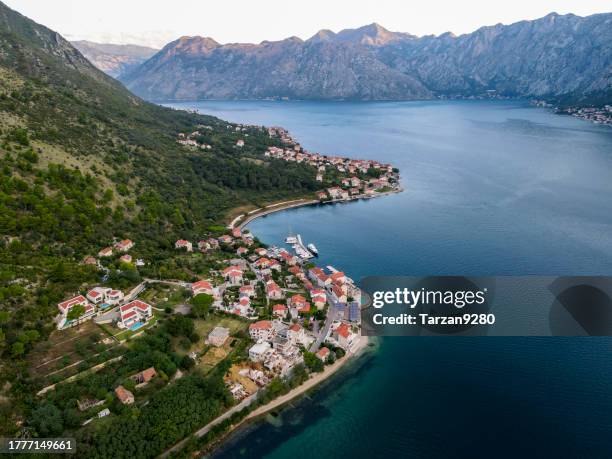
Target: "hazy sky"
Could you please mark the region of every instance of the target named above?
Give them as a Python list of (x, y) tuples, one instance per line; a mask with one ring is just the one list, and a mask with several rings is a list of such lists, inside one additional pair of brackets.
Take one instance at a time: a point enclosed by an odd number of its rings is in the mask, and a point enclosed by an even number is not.
[(561, 14), (571, 12), (580, 16), (612, 11), (612, 0), (418, 0), (310, 0), (295, 2), (284, 0), (213, 0), (1, 0), (17, 11), (61, 33), (69, 39), (86, 39), (116, 43), (133, 43), (159, 47), (183, 35), (196, 35), (209, 36), (222, 43), (235, 42), (259, 42), (263, 40), (278, 40), (294, 35), (306, 39), (322, 28), (337, 31), (376, 22), (393, 31), (408, 32), (417, 35), (438, 34), (451, 31), (457, 34), (470, 32), (484, 25), (492, 25), (500, 22), (506, 24), (525, 19), (534, 19), (555, 11)]

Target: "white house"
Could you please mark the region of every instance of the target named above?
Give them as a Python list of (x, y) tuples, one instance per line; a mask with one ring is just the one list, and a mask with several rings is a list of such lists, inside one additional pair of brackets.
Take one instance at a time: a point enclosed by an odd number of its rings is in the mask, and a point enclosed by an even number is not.
[(275, 333), (273, 326), (271, 322), (267, 320), (263, 320), (250, 324), (249, 329), (249, 333), (251, 337), (255, 341), (263, 340), (268, 341), (272, 339)]
[(102, 304), (105, 301), (107, 293), (112, 289), (109, 288), (99, 287), (95, 287), (86, 294), (87, 299), (92, 303), (96, 305)]
[[(60, 314), (57, 324), (58, 329), (68, 327), (92, 318), (95, 314), (96, 309), (94, 305), (88, 302), (88, 301), (82, 294), (58, 304), (58, 307)], [(68, 321), (67, 316), (71, 309), (78, 305), (82, 305), (85, 309), (84, 313), (76, 320)]]
[(273, 280), (269, 280), (266, 284), (266, 296), (270, 299), (282, 299), (283, 297), (283, 293), (281, 289)]
[(113, 305), (115, 305), (121, 302), (124, 298), (124, 293), (119, 290), (111, 290), (106, 293), (106, 303)]
[(186, 240), (176, 240), (175, 247), (177, 249), (186, 249), (187, 252), (191, 252), (193, 251), (193, 247), (192, 243)]
[(126, 252), (130, 250), (134, 246), (134, 242), (128, 239), (127, 239), (120, 241), (115, 244), (116, 249), (121, 252)]
[(199, 294), (207, 294), (212, 296), (214, 294), (213, 287), (210, 281), (205, 280), (201, 280), (191, 284), (192, 295), (195, 296)]
[(121, 323), (124, 328), (129, 328), (137, 325), (146, 323), (152, 316), (152, 306), (138, 299), (120, 307)]
[(256, 344), (252, 346), (249, 350), (249, 357), (251, 361), (258, 362), (263, 362), (266, 358), (267, 354), (271, 352), (271, 346), (269, 342), (264, 341)]
[(106, 247), (99, 251), (98, 254), (99, 257), (110, 257), (113, 255), (113, 251), (112, 247)]
[(243, 277), (243, 273), (241, 269), (235, 266), (229, 266), (223, 270), (223, 276), (230, 284), (235, 285), (239, 285), (242, 281)]

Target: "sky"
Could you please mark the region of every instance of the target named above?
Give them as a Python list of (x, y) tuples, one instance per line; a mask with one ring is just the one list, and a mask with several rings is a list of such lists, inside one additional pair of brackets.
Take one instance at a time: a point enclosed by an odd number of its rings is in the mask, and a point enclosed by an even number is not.
[(100, 42), (124, 44), (129, 43), (161, 48), (168, 42), (185, 35), (209, 36), (221, 43), (258, 43), (264, 40), (278, 40), (293, 36), (307, 39), (321, 29), (329, 29), (336, 32), (345, 28), (353, 28), (376, 22), (390, 30), (418, 35), (440, 34), (449, 31), (458, 35), (471, 32), (484, 25), (507, 24), (526, 19), (536, 19), (554, 11), (560, 14), (573, 13), (581, 16), (612, 11), (612, 0), (520, 0), (504, 1), (496, 0), (312, 0), (293, 2), (285, 0), (171, 0), (0, 0), (26, 16), (55, 30), (71, 40), (84, 39)]

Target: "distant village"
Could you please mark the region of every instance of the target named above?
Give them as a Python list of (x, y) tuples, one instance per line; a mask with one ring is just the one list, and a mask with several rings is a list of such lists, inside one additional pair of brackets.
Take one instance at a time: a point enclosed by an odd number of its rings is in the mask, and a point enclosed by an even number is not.
[(555, 107), (554, 105), (542, 100), (537, 100), (533, 103), (539, 107), (555, 109), (556, 113), (566, 114), (598, 124), (608, 125), (612, 125), (612, 105), (605, 105), (602, 107), (570, 107), (562, 109)]
[(573, 107), (567, 108), (559, 113), (566, 113), (572, 116), (592, 122), (596, 124), (612, 125), (612, 105), (606, 105), (600, 108), (588, 107), (583, 108)]

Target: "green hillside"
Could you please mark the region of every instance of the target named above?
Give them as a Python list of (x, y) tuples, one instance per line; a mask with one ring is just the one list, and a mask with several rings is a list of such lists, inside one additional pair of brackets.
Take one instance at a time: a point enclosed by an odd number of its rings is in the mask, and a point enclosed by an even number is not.
[[(0, 355), (0, 433), (14, 428), (15, 401), (7, 413), (6, 399), (27, 393), (26, 357), (38, 343), (44, 341), (54, 328), (51, 319), (57, 312), (57, 303), (86, 284), (99, 281), (98, 270), (81, 263), (86, 255), (94, 255), (115, 238), (129, 238), (137, 242), (138, 253), (151, 263), (139, 272), (125, 272), (131, 280), (158, 273), (160, 269), (181, 271), (171, 260), (175, 239), (202, 237), (211, 226), (223, 222), (229, 209), (244, 205), (309, 194), (317, 188), (313, 168), (267, 159), (261, 154), (270, 145), (276, 145), (263, 128), (248, 127), (237, 132), (236, 126), (216, 118), (155, 106), (134, 96), (119, 83), (99, 71), (58, 34), (27, 19), (0, 3)], [(211, 150), (191, 150), (176, 143), (177, 134), (194, 130), (204, 125)], [(245, 140), (244, 149), (234, 147), (239, 137)]]

